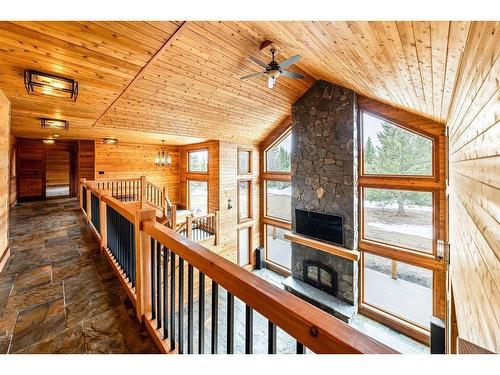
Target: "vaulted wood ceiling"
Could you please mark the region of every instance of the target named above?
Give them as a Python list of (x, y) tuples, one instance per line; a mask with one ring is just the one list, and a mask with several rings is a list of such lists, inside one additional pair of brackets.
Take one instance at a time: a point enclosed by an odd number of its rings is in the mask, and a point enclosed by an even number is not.
[[(68, 138), (95, 138), (113, 136), (125, 141), (153, 143), (165, 138), (169, 144), (182, 144), (209, 138), (257, 144), (289, 115), (291, 106), (316, 79), (324, 79), (353, 89), (362, 95), (383, 101), (442, 122), (447, 119), (459, 62), (470, 26), (469, 22), (190, 22), (0, 22), (0, 87), (11, 100), (13, 133), (20, 136), (46, 136), (54, 133), (40, 128), (39, 117), (67, 118), (71, 123), (70, 130), (59, 135)], [(242, 81), (240, 77), (257, 71), (261, 68), (249, 61), (250, 54), (269, 62), (269, 48), (259, 52), (260, 43), (267, 39), (273, 41), (278, 50), (278, 62), (297, 53), (302, 55), (300, 62), (289, 69), (306, 75), (304, 81), (281, 77), (273, 91), (266, 88), (265, 77)], [(24, 87), (22, 73), (29, 68), (73, 78), (79, 82), (79, 95), (76, 103), (54, 98), (28, 95)]]

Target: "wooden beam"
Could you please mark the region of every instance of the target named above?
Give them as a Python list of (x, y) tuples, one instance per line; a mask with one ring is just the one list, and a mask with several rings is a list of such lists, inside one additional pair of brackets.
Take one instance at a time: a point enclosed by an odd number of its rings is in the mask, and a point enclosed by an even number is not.
[(180, 36), (183, 31), (187, 26), (187, 21), (184, 21), (159, 50), (153, 56), (147, 63), (137, 74), (134, 78), (122, 92), (111, 104), (98, 119), (94, 122), (93, 127), (113, 108), (120, 98), (124, 96), (130, 89), (150, 68), (163, 54), (172, 44), (174, 40)]

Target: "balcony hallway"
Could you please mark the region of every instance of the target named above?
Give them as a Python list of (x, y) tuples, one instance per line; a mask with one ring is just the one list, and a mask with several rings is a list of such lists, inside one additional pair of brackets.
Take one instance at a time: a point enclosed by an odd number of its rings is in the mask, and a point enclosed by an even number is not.
[(156, 346), (135, 317), (135, 310), (103, 254), (99, 251), (97, 243), (85, 221), (76, 199), (58, 199), (54, 200), (18, 204), (11, 212), (10, 238), (12, 255), (8, 263), (0, 275), (0, 353), (158, 353)]

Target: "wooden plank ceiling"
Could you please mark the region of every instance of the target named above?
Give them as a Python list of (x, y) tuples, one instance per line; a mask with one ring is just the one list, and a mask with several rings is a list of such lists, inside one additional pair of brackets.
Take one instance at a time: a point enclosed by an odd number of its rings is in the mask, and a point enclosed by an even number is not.
[[(447, 117), (459, 63), (470, 26), (468, 22), (190, 22), (0, 22), (0, 87), (11, 100), (13, 134), (20, 136), (45, 137), (54, 133), (40, 128), (39, 117), (61, 118), (71, 121), (70, 131), (58, 133), (65, 138), (96, 138), (112, 136), (126, 142), (157, 143), (164, 138), (171, 144), (184, 144), (206, 139), (215, 139), (248, 143), (258, 143), (289, 115), (291, 106), (316, 79), (324, 79), (353, 89), (361, 94), (425, 116), (443, 123)], [(74, 103), (55, 98), (27, 95), (21, 74), (28, 68), (75, 78), (79, 83), (79, 99)], [(303, 81), (280, 77), (274, 90), (267, 89), (264, 77), (241, 81), (239, 77), (261, 70), (247, 58), (252, 55), (266, 62), (270, 60), (269, 48), (259, 52), (260, 43), (270, 39), (278, 49), (277, 60), (281, 61), (295, 54), (303, 55), (301, 61), (289, 69), (307, 75)]]

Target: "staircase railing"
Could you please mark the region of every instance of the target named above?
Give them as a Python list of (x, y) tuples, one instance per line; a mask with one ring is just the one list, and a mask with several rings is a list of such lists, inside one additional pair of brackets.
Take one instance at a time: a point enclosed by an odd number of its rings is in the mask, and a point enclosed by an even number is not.
[[(101, 231), (95, 235), (102, 249), (137, 310), (137, 317), (143, 321), (160, 349), (164, 353), (218, 353), (224, 340), (224, 352), (233, 353), (235, 349), (235, 325), (236, 302), (244, 304), (245, 336), (245, 353), (254, 353), (254, 318), (256, 311), (268, 321), (267, 348), (269, 353), (277, 353), (277, 326), (290, 335), (296, 342), (294, 353), (305, 353), (307, 348), (316, 353), (396, 353), (393, 350), (301, 299), (275, 286), (156, 221), (155, 209), (139, 209), (132, 211), (130, 206), (112, 197), (110, 191), (101, 191), (87, 185), (87, 194), (95, 194), (99, 199), (99, 229), (91, 224), (92, 231)], [(87, 209), (81, 207), (88, 220), (93, 213), (87, 198)], [(226, 323), (225, 333), (218, 330), (219, 323), (223, 318)], [(210, 319), (206, 317), (207, 305), (210, 310)], [(205, 342), (205, 333), (209, 334), (210, 342)], [(219, 299), (224, 299), (226, 303), (219, 303)], [(195, 323), (198, 328), (195, 336)]]

